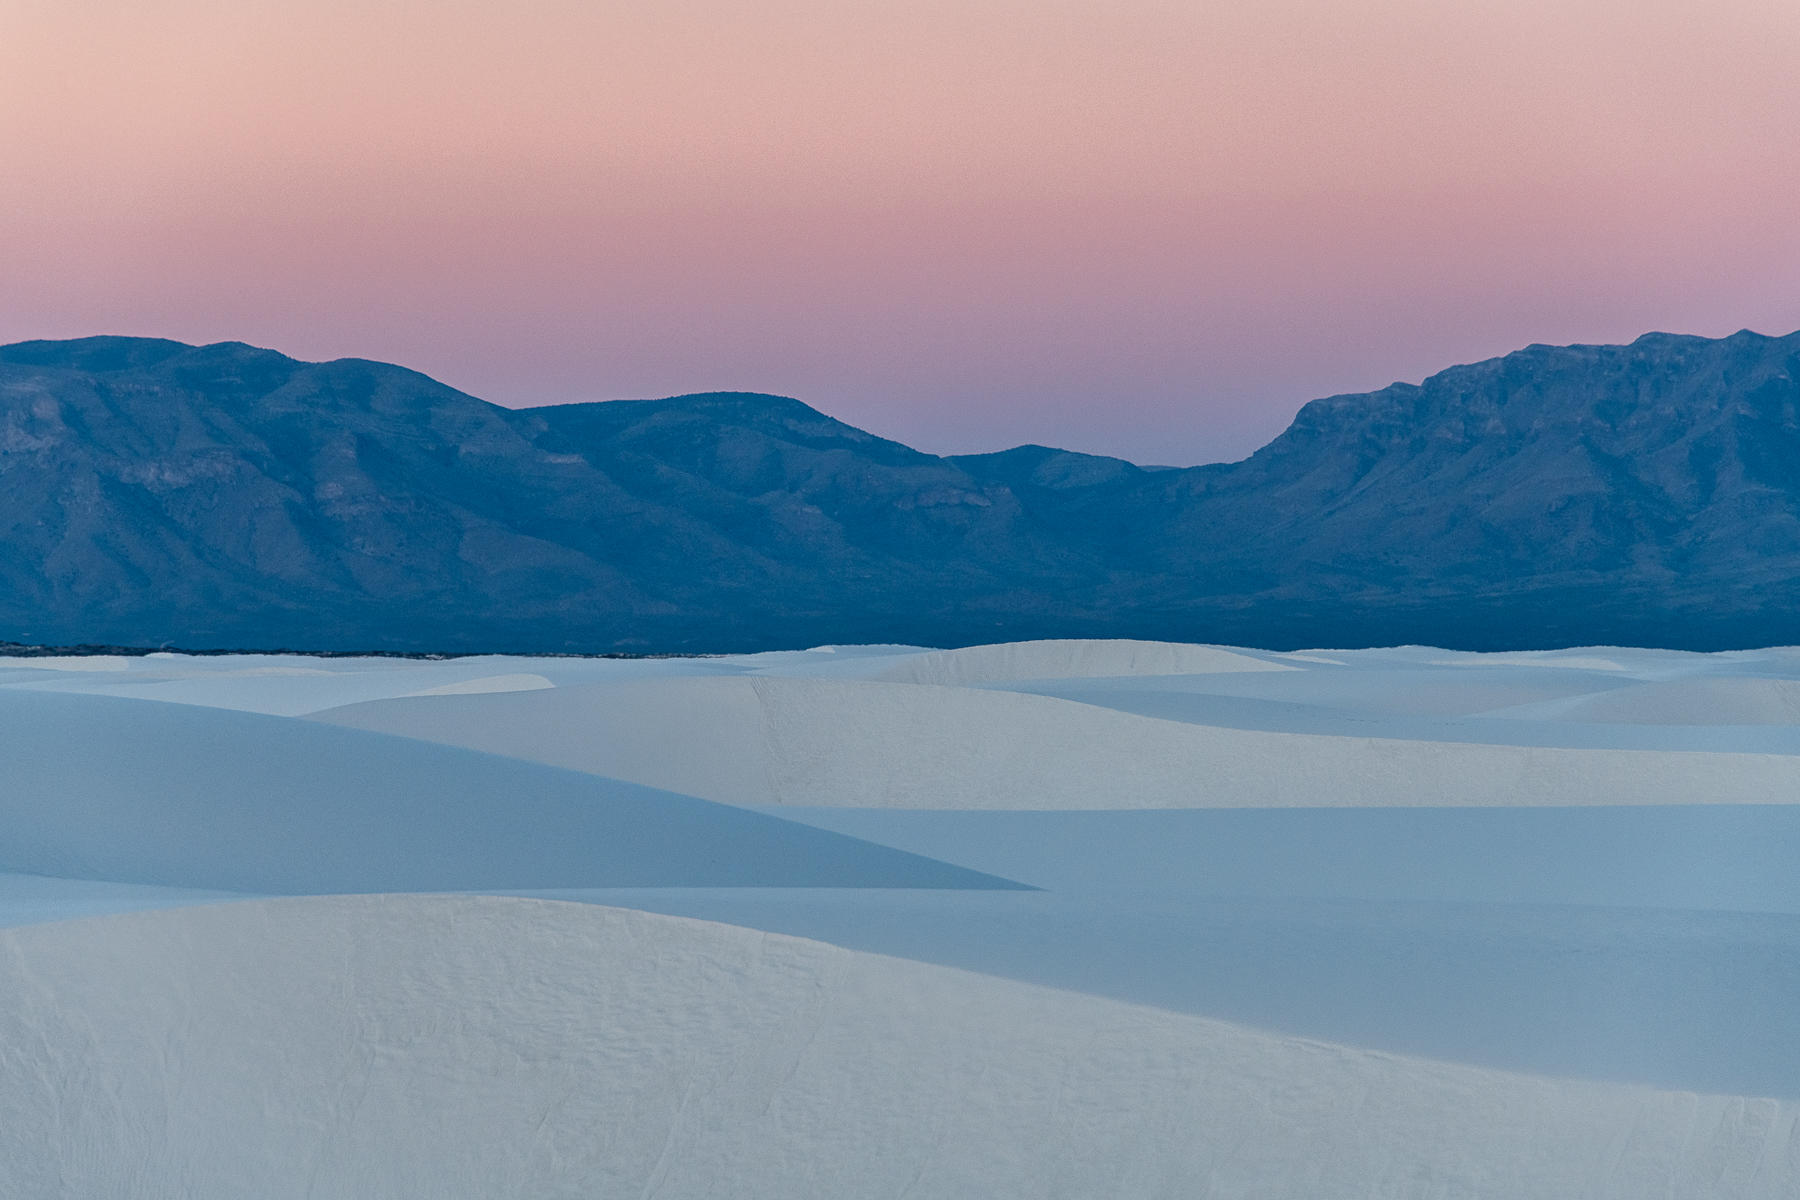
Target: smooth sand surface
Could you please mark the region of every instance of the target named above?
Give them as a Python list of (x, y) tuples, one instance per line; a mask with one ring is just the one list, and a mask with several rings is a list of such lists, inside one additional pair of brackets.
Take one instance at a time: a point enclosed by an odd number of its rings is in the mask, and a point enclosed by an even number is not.
[(1790, 1197), (1800, 1168), (1800, 1109), (1791, 1103), (1512, 1075), (1263, 1034), (1232, 1025), (704, 922), (592, 906), (497, 898), (426, 896), (305, 898), (134, 914), (0, 932), (0, 1190), (15, 1196), (352, 1197), (638, 1196), (859, 1197), (1323, 1196), (1553, 1198)]

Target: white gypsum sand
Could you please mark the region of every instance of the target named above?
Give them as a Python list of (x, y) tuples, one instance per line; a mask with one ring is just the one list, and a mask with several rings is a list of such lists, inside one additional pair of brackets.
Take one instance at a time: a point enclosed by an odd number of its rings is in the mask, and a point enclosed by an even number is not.
[(1792, 1103), (1513, 1075), (1355, 1050), (741, 929), (626, 911), (514, 899), (430, 896), (303, 898), (101, 918), (0, 932), (0, 1192), (18, 1196), (355, 1197), (636, 1196), (844, 1197), (1345, 1196), (1488, 1198), (1790, 1197), (1800, 1172), (1800, 1110)]
[[(0, 1195), (822, 1195), (1756, 1197), (1800, 1194), (1794, 1123), (1800, 1076), (1787, 1000), (1800, 992), (1800, 729), (1788, 717), (1800, 651), (1700, 655), (1610, 647), (1499, 656), (1414, 648), (1286, 654), (1148, 643), (1045, 642), (947, 651), (885, 646), (678, 659), (323, 659), (276, 655), (96, 659), (90, 669), (0, 669), (0, 925), (0, 1009)], [(726, 922), (735, 927), (466, 895), (249, 901), (222, 892), (503, 891)]]
[(1211, 807), (1769, 803), (1800, 798), (1800, 755), (1516, 745), (1275, 732), (1160, 719), (1054, 697), (997, 690), (856, 680), (748, 677), (646, 679), (541, 692), (388, 701), (321, 711), (315, 720), (452, 744), (676, 790), (726, 803), (905, 808), (1124, 809)]
[(1216, 646), (1118, 639), (1114, 640), (1047, 640), (997, 644), (915, 654), (902, 659), (873, 676), (883, 680), (953, 686), (979, 686), (1050, 678), (1061, 679), (1132, 676), (1196, 675), (1296, 669), (1275, 656)]

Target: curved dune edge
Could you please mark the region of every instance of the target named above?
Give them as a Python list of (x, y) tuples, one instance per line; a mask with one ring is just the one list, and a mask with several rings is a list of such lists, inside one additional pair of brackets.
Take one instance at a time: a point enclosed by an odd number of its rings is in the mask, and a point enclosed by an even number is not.
[[(81, 694), (24, 693), (0, 689), (0, 729), (7, 739), (0, 784), (0, 868), (43, 876), (261, 894), (472, 891), (604, 886), (651, 887), (1017, 887), (980, 873), (774, 817), (637, 785), (456, 748), (260, 714)], [(470, 697), (415, 701), (426, 706)]]
[(0, 1190), (9, 1195), (329, 1196), (716, 1195), (722, 1180), (741, 1197), (1060, 1196), (1232, 1196), (1689, 1197), (1790, 1197), (1800, 1173), (1800, 1105), (1546, 1079), (1365, 1052), (711, 923), (592, 906), (473, 896), (363, 896), (264, 901), (87, 920), (0, 932)]
[(424, 697), (452, 695), (505, 693), (551, 689), (557, 686), (540, 674), (528, 673), (515, 673), (502, 675), (484, 676), (437, 686), (406, 694), (410, 696)]
[(1181, 675), (1294, 670), (1293, 666), (1229, 648), (1211, 645), (1115, 639), (1054, 639), (984, 645), (914, 654), (872, 677), (882, 680), (948, 686), (978, 686), (1029, 680), (1159, 675)]
[(1800, 679), (1741, 678), (1689, 679), (1644, 682), (1607, 692), (1534, 705), (1517, 706), (1504, 716), (1544, 716), (1559, 720), (1654, 725), (1678, 725), (1683, 724), (1800, 726)]
[(927, 684), (770, 677), (700, 677), (641, 680), (544, 692), (351, 705), (315, 715), (314, 720), (451, 744), (632, 781), (729, 804), (960, 809), (1077, 810), (1227, 807), (1592, 805), (1601, 804), (1789, 803), (1800, 794), (1800, 756), (1725, 752), (1563, 748), (1404, 740), (1235, 729), (1147, 717), (1054, 697)]

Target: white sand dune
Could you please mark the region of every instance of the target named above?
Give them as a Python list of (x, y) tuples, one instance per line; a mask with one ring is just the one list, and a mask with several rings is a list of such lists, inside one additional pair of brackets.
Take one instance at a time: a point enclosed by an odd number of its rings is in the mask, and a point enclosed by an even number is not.
[[(440, 660), (385, 658), (321, 658), (287, 655), (235, 655), (201, 656), (159, 654), (135, 658), (66, 659), (57, 661), (101, 664), (56, 671), (0, 671), (0, 688), (103, 695), (295, 717), (339, 705), (425, 693), (499, 691), (552, 687), (559, 683), (717, 673), (713, 660), (524, 659), (487, 656)], [(44, 660), (0, 659), (0, 669), (12, 663)]]
[(463, 750), (258, 714), (133, 700), (0, 689), (0, 728), (8, 737), (0, 810), (0, 870), (171, 887), (254, 892), (408, 891), (579, 886), (991, 886), (973, 872), (784, 820), (636, 785)]
[(0, 926), (27, 925), (96, 915), (180, 907), (215, 901), (232, 901), (246, 899), (246, 894), (96, 880), (72, 879), (0, 871)]
[(1649, 681), (1611, 691), (1507, 708), (1491, 715), (1522, 719), (1675, 726), (1696, 725), (1800, 726), (1800, 679), (1746, 677), (1704, 678)]
[(122, 656), (112, 655), (45, 655), (8, 657), (3, 660), (7, 670), (22, 670), (91, 673), (117, 672), (127, 670), (132, 660)]
[(709, 923), (579, 905), (444, 896), (307, 898), (103, 918), (0, 932), (0, 1185), (4, 1195), (219, 1198), (532, 1196), (759, 1197), (1453, 1197), (1497, 1200), (1791, 1198), (1800, 1175), (1800, 1110), (1794, 1103), (1553, 1080), (1366, 1052)]
[(1207, 645), (1121, 640), (1047, 640), (997, 644), (914, 654), (873, 676), (882, 680), (950, 686), (980, 686), (1041, 679), (1165, 675), (1192, 675), (1296, 669), (1277, 657)]
[[(1705, 669), (1707, 664), (1730, 658), (1731, 654), (1718, 655), (1689, 651), (1607, 646), (1512, 652), (1449, 652), (1433, 649), (1419, 655), (1419, 660), (1428, 664), (1450, 666), (1561, 668), (1633, 674), (1649, 669), (1655, 671)], [(1781, 654), (1781, 647), (1768, 650), (1731, 653), (1762, 655)]]
[(1341, 1044), (1496, 1069), (1690, 1091), (1800, 1099), (1800, 1046), (1793, 1037), (1793, 997), (1800, 992), (1800, 921), (1790, 915), (1448, 903), (1406, 904), (1215, 897), (1185, 893), (955, 892), (793, 889), (658, 889), (531, 893), (541, 898), (582, 901), (717, 921)]
[[(892, 645), (691, 659), (335, 659), (157, 656), (0, 673), (0, 924), (0, 1082), (0, 1196), (959, 1196), (1800, 1197), (1800, 1064), (1787, 1013), (1800, 985), (1800, 728), (1791, 715), (1800, 651), (1692, 655), (1614, 648), (1488, 657), (1417, 647), (1282, 655), (1208, 647), (1062, 642), (936, 652)], [(319, 897), (348, 892), (506, 891), (510, 896)]]
[(1278, 703), (1334, 712), (1344, 717), (1378, 722), (1398, 717), (1468, 718), (1501, 707), (1593, 695), (1632, 685), (1634, 679), (1614, 674), (1558, 667), (1420, 667), (1401, 664), (1358, 665), (1342, 669), (1318, 669), (1321, 665), (1279, 673), (1239, 673), (1203, 676), (1162, 676), (1037, 680), (1009, 685), (1009, 689), (1115, 706), (1117, 694), (1204, 697), (1221, 701)]
[(456, 745), (616, 777), (733, 804), (976, 809), (1141, 809), (1198, 807), (1390, 806), (1771, 803), (1800, 800), (1800, 755), (1516, 746), (1232, 729), (1148, 717), (1056, 697), (983, 689), (833, 679), (710, 677), (634, 681), (545, 692), (403, 700), (342, 707), (317, 714), (316, 720)]
[(530, 673), (513, 673), (500, 675), (483, 676), (423, 689), (407, 694), (414, 696), (463, 695), (543, 690), (556, 686), (542, 675)]

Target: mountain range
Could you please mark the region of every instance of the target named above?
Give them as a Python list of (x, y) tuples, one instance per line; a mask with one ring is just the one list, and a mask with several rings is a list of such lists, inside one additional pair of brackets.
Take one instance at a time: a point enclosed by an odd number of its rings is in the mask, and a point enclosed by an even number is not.
[(18, 644), (416, 652), (693, 652), (877, 641), (943, 645), (1055, 636), (1127, 636), (1286, 648), (1421, 643), (1480, 650), (1616, 643), (1698, 649), (1800, 643), (1800, 333), (1777, 339), (1745, 331), (1722, 340), (1651, 333), (1626, 346), (1532, 347), (1375, 392), (1313, 400), (1275, 440), (1243, 461), (1172, 470), (1032, 445), (987, 455), (934, 457), (841, 423), (793, 399), (735, 392), (507, 410), (397, 366), (362, 360), (309, 363), (246, 345), (103, 337), (0, 346), (0, 640)]

